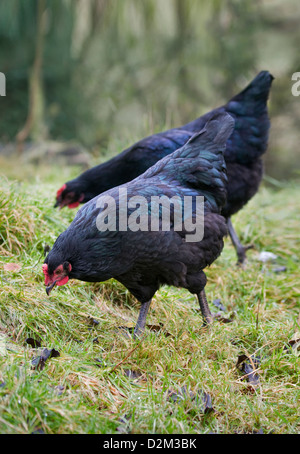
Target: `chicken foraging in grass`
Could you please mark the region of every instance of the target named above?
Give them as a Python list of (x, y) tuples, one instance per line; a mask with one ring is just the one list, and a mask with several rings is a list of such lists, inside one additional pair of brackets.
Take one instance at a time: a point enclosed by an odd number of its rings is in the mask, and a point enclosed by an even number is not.
[[(226, 168), (223, 154), (226, 146), (226, 142), (234, 127), (234, 121), (227, 113), (222, 113), (209, 120), (203, 130), (194, 135), (184, 146), (162, 159), (144, 173), (132, 181), (110, 190), (85, 204), (78, 212), (70, 226), (57, 239), (52, 249), (46, 257), (43, 267), (48, 295), (55, 285), (63, 285), (72, 278), (90, 282), (99, 282), (114, 278), (123, 284), (142, 304), (134, 333), (135, 337), (144, 331), (147, 315), (152, 298), (161, 285), (171, 285), (184, 288), (197, 295), (204, 320), (207, 325), (213, 321), (205, 295), (206, 276), (203, 271), (205, 267), (213, 263), (220, 254), (223, 247), (223, 238), (227, 232), (226, 219), (219, 213), (226, 200)], [(189, 196), (193, 201), (191, 212), (193, 221), (197, 220), (197, 196), (204, 196), (204, 235), (202, 241), (189, 241), (186, 236), (191, 230), (186, 228), (185, 220), (188, 213), (184, 213), (185, 218), (180, 217), (180, 228), (175, 227), (175, 209), (171, 211), (169, 229), (163, 229), (161, 212), (155, 212), (151, 203), (153, 196), (166, 196), (169, 200), (175, 196), (181, 198)], [(120, 221), (121, 191), (125, 191), (129, 202), (133, 196), (141, 196), (146, 200), (147, 216), (147, 227), (152, 226), (153, 217), (159, 221), (159, 229), (120, 229)], [(115, 201), (116, 229), (99, 229), (99, 215), (110, 217), (107, 208), (109, 199)], [(131, 216), (136, 212), (128, 202), (126, 219), (129, 225)]]
[(108, 161), (86, 171), (76, 178), (64, 184), (57, 193), (55, 206), (74, 208), (109, 189), (132, 180), (152, 166), (159, 160), (183, 146), (194, 133), (201, 130), (210, 117), (218, 113), (227, 112), (235, 119), (235, 128), (227, 143), (225, 158), (228, 176), (227, 201), (222, 213), (226, 217), (230, 236), (237, 253), (239, 264), (244, 263), (247, 248), (241, 244), (231, 222), (231, 216), (240, 210), (257, 192), (262, 178), (263, 170), (262, 156), (267, 148), (270, 125), (267, 108), (267, 102), (273, 77), (268, 71), (261, 71), (244, 90), (232, 98), (228, 103), (181, 127), (172, 129), (143, 139)]

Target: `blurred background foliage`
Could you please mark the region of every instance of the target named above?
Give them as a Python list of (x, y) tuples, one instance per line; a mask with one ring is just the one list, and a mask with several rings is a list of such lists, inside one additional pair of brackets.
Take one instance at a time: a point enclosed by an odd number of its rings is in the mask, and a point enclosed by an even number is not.
[(142, 0), (0, 0), (0, 71), (6, 75), (6, 97), (0, 97), (0, 145), (28, 141), (39, 142), (47, 140), (75, 141), (87, 148), (98, 162), (116, 154), (144, 136), (186, 123), (225, 102), (244, 87), (261, 70), (269, 70), (275, 77), (271, 93), (270, 112), (272, 123), (269, 151), (266, 156), (266, 171), (269, 176), (279, 179), (299, 177), (300, 157), (299, 153), (300, 97), (291, 96), (292, 74), (300, 70), (299, 46), (300, 42), (300, 2), (296, 0)]

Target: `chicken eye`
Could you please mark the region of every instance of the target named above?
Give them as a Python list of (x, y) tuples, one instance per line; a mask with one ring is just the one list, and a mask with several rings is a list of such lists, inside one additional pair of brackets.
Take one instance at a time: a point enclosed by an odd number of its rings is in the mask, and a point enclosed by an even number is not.
[(57, 274), (61, 274), (62, 271), (59, 269), (60, 270), (55, 270), (54, 274), (59, 275)]

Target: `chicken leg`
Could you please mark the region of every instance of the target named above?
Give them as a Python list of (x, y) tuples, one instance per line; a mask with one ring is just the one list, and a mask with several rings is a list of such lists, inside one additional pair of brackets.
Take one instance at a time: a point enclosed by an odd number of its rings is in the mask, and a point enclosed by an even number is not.
[(134, 330), (133, 337), (136, 338), (140, 337), (140, 335), (144, 332), (146, 324), (146, 319), (150, 305), (152, 300), (149, 300), (149, 301), (142, 303), (141, 306), (138, 318), (137, 323)]
[(238, 260), (237, 265), (241, 265), (245, 262), (246, 258), (246, 251), (249, 249), (253, 248), (253, 245), (244, 246), (241, 244), (239, 239), (235, 231), (230, 218), (227, 218), (227, 222), (228, 230), (232, 243), (235, 248), (237, 254)]
[(204, 325), (207, 325), (212, 323), (213, 321), (213, 316), (210, 311), (206, 297), (205, 291), (204, 289), (197, 295), (201, 311), (204, 323)]

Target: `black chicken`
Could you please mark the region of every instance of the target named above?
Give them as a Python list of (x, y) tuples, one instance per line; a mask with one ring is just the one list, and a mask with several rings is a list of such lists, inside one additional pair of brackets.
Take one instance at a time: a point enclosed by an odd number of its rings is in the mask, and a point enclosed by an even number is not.
[(263, 170), (262, 156), (267, 147), (270, 124), (267, 109), (267, 102), (273, 77), (268, 71), (262, 71), (255, 78), (242, 92), (232, 98), (228, 103), (181, 127), (147, 137), (143, 139), (110, 160), (86, 171), (77, 178), (66, 183), (57, 191), (56, 202), (55, 206), (73, 208), (88, 201), (97, 195), (111, 188), (132, 180), (152, 166), (159, 160), (183, 146), (194, 133), (202, 129), (208, 119), (217, 113), (227, 112), (235, 119), (235, 128), (227, 143), (225, 155), (228, 177), (228, 193), (227, 202), (221, 213), (226, 217), (230, 236), (237, 253), (239, 264), (245, 261), (247, 247), (242, 246), (232, 225), (230, 217), (242, 208), (256, 193), (262, 178)]
[[(226, 167), (223, 154), (226, 146), (226, 142), (234, 127), (234, 121), (230, 115), (225, 113), (217, 115), (206, 124), (202, 131), (193, 136), (184, 146), (158, 162), (144, 173), (132, 181), (108, 191), (85, 204), (78, 212), (68, 229), (59, 236), (45, 260), (43, 267), (46, 288), (48, 295), (55, 285), (65, 285), (72, 278), (90, 282), (97, 282), (115, 278), (125, 286), (142, 304), (134, 334), (139, 335), (144, 329), (148, 310), (153, 296), (160, 286), (164, 284), (185, 288), (197, 295), (205, 323), (211, 323), (212, 317), (207, 302), (204, 289), (207, 280), (203, 269), (214, 261), (221, 253), (223, 246), (223, 238), (227, 232), (226, 222), (220, 211), (226, 200)], [(173, 196), (179, 197), (181, 209), (185, 197), (190, 196), (190, 211), (184, 203), (179, 219), (174, 204), (170, 210), (169, 227), (163, 228), (162, 204), (154, 205), (153, 198), (163, 196), (170, 200)], [(204, 197), (204, 226), (203, 238), (188, 239), (187, 235), (197, 227), (198, 212), (197, 201), (199, 196)], [(121, 196), (126, 190), (126, 221), (129, 227), (121, 228), (121, 216), (124, 216)], [(193, 229), (187, 228), (186, 220), (194, 223)], [(146, 210), (141, 210), (143, 199), (146, 203)], [(137, 224), (132, 221), (132, 217), (138, 219)], [(134, 204), (135, 209), (139, 204), (139, 210), (132, 210)], [(159, 224), (158, 228), (154, 228), (155, 222)], [(142, 227), (142, 219), (146, 220)]]

